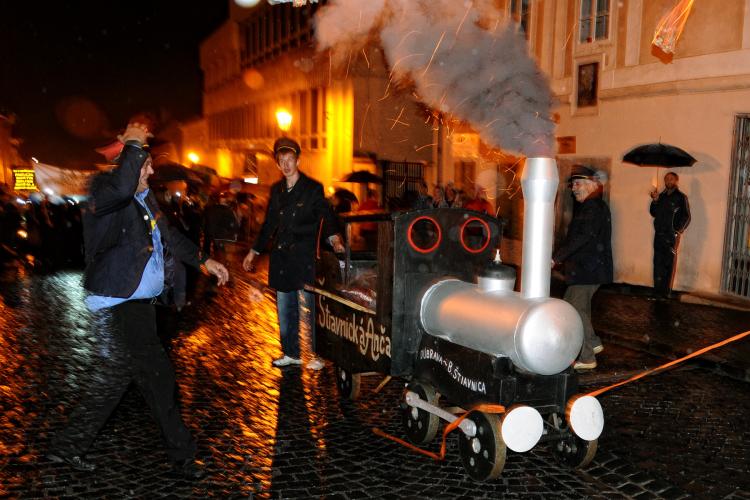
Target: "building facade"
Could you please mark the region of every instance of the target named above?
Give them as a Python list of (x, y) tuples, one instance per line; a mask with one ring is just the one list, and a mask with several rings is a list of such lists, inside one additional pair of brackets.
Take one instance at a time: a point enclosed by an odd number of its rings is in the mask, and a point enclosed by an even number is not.
[[(674, 286), (677, 290), (750, 295), (750, 254), (748, 247), (750, 216), (750, 33), (750, 0), (701, 0), (694, 3), (671, 57), (654, 49), (652, 43), (658, 22), (677, 7), (684, 7), (690, 2), (675, 0), (496, 0), (497, 7), (516, 22), (527, 38), (529, 51), (549, 78), (556, 103), (558, 162), (563, 177), (572, 163), (586, 162), (608, 173), (607, 197), (613, 213), (613, 243), (616, 281), (651, 286), (653, 225), (648, 210), (652, 185), (663, 187), (664, 170), (622, 163), (623, 154), (636, 145), (660, 142), (687, 149), (698, 161), (693, 167), (675, 169), (680, 176), (680, 188), (689, 196), (693, 220), (681, 241)], [(222, 176), (256, 175), (263, 183), (279, 178), (268, 150), (274, 139), (283, 132), (299, 140), (304, 150), (302, 167), (330, 189), (351, 169), (376, 169), (359, 152), (373, 153), (381, 159), (422, 163), (424, 177), (431, 183), (455, 182), (467, 189), (475, 182), (491, 188), (498, 213), (511, 221), (506, 237), (516, 260), (513, 242), (520, 239), (520, 197), (513, 188), (518, 160), (487, 149), (472, 130), (465, 127), (443, 127), (405, 90), (392, 85), (381, 51), (373, 47), (352, 55), (345, 68), (333, 68), (326, 55), (314, 52), (310, 19), (318, 5), (294, 8), (289, 4), (242, 9), (230, 1), (230, 19), (201, 45), (201, 64), (205, 75), (204, 124), (191, 124), (195, 130), (206, 129), (205, 163), (214, 163)], [(283, 107), (293, 116), (290, 130), (280, 131), (274, 113)], [(561, 184), (559, 228), (562, 232), (570, 203)]]

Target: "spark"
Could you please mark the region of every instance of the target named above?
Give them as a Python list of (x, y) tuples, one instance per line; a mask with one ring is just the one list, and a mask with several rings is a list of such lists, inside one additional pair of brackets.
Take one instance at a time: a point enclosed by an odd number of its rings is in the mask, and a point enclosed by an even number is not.
[(473, 5), (469, 3), (466, 11), (463, 18), (462, 19), (457, 28), (455, 35), (456, 38), (458, 38), (459, 33), (467, 17), (469, 12), (471, 9)]
[(362, 51), (363, 55), (365, 58), (367, 64), (368, 70), (370, 67), (370, 63), (368, 57), (367, 57), (365, 49), (363, 47)]
[(362, 147), (363, 139), (363, 135), (364, 129), (368, 115), (371, 104), (369, 103), (368, 102), (366, 109), (362, 122), (360, 133), (359, 145), (360, 149)]
[(423, 149), (434, 146), (437, 146), (437, 143), (429, 143), (431, 144), (426, 144), (417, 148), (415, 148), (415, 152), (418, 152), (422, 150)]
[(407, 37), (413, 34), (421, 34), (421, 32), (414, 30), (411, 31), (405, 34), (396, 46), (393, 52), (396, 52), (400, 46), (405, 40)]
[(393, 121), (393, 124), (390, 129), (393, 130), (393, 128), (397, 125), (395, 124), (400, 124), (404, 125), (408, 127), (410, 125), (409, 124), (400, 120), (405, 108), (403, 105), (398, 115), (395, 119), (389, 119), (389, 121)]
[(426, 67), (421, 76), (424, 77), (430, 66), (439, 47), (445, 35), (445, 32), (442, 32), (441, 36), (436, 45)]
[(348, 56), (348, 60), (346, 69), (345, 78), (343, 79), (347, 79), (352, 56), (352, 51), (350, 48)]

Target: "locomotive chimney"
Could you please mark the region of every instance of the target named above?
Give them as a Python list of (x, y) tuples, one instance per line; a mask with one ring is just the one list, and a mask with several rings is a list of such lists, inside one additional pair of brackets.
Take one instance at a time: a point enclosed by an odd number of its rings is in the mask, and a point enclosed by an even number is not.
[(525, 298), (541, 298), (549, 296), (551, 271), (551, 262), (553, 238), (554, 204), (559, 178), (555, 160), (551, 158), (526, 158), (521, 182), (525, 205), (522, 256), (521, 295)]

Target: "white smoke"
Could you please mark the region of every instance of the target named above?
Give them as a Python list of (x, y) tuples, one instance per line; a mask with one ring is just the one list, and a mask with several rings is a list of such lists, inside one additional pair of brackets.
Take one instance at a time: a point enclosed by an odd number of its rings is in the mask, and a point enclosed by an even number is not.
[(316, 16), (316, 36), (319, 50), (331, 49), (333, 60), (340, 62), (372, 40), (380, 40), (395, 81), (413, 82), (419, 98), (431, 108), (469, 122), (487, 144), (529, 156), (552, 156), (554, 125), (550, 118), (552, 98), (548, 82), (528, 53), (527, 43), (514, 24), (506, 22), (491, 0), (477, 0), (462, 2), (454, 0), (329, 0), (327, 6), (319, 10)]

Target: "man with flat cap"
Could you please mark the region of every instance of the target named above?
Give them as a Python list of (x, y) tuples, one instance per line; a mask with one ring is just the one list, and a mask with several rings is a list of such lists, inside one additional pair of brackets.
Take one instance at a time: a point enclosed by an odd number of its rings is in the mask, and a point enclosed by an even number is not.
[(594, 369), (597, 365), (595, 355), (604, 349), (601, 341), (594, 331), (591, 320), (591, 300), (600, 285), (612, 282), (613, 276), (613, 266), (611, 244), (611, 216), (609, 208), (602, 198), (602, 190), (601, 177), (592, 169), (583, 165), (574, 165), (569, 179), (573, 195), (576, 201), (573, 217), (569, 225), (565, 239), (553, 255), (553, 266), (562, 265), (567, 287), (564, 297), (580, 314), (584, 328), (584, 342), (578, 358), (573, 367), (578, 370)]
[[(270, 255), (268, 278), (270, 287), (276, 290), (277, 309), (282, 350), (282, 356), (272, 362), (274, 366), (279, 367), (302, 364), (300, 357), (299, 327), (301, 318), (313, 333), (311, 319), (300, 310), (302, 294), (314, 317), (314, 304), (312, 296), (304, 290), (304, 284), (314, 282), (316, 245), (319, 237), (328, 239), (338, 254), (344, 251), (340, 236), (335, 233), (336, 223), (329, 204), (324, 195), (323, 186), (299, 170), (301, 148), (297, 142), (287, 137), (281, 137), (275, 141), (273, 150), (277, 165), (283, 176), (281, 180), (272, 185), (265, 219), (252, 248), (243, 261), (243, 267), (247, 272), (251, 269), (254, 258), (269, 247)], [(309, 369), (320, 370), (324, 365), (320, 359), (314, 357), (306, 364)]]

